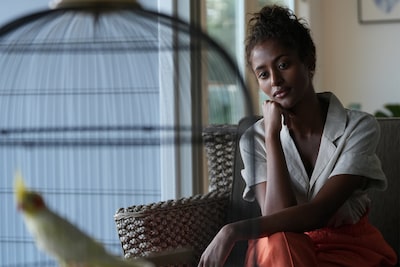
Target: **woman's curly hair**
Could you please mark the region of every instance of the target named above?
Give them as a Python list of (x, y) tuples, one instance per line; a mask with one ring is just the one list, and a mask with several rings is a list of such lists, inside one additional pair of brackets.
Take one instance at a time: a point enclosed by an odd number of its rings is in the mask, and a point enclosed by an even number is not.
[(259, 12), (254, 14), (250, 20), (248, 26), (248, 32), (245, 44), (246, 48), (246, 56), (248, 64), (250, 64), (251, 54), (255, 46), (267, 40), (273, 39), (280, 42), (288, 48), (296, 50), (302, 62), (308, 65), (310, 71), (314, 71), (316, 63), (316, 51), (314, 43), (311, 37), (310, 31), (304, 20), (300, 19), (288, 8), (276, 5), (269, 5), (262, 8)]

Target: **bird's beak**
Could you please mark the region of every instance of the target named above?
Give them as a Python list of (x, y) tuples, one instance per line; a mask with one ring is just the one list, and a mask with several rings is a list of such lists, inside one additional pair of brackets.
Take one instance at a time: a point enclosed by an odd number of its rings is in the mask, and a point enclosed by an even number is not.
[(22, 204), (24, 197), (27, 191), (26, 188), (23, 178), (20, 172), (16, 172), (14, 182), (14, 194), (15, 192), (16, 201), (18, 206)]

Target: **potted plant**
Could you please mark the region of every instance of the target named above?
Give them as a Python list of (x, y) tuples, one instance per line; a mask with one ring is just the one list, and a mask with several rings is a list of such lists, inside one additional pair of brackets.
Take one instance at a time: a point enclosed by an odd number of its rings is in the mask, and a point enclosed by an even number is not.
[(385, 104), (384, 106), (385, 110), (383, 111), (379, 110), (374, 113), (375, 117), (400, 117), (400, 104)]

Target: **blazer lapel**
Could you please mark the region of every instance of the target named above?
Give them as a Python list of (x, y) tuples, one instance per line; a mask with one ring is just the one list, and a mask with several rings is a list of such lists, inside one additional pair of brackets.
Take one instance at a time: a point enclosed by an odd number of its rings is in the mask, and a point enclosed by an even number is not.
[(315, 183), (320, 176), (323, 172), (329, 165), (330, 161), (334, 155), (337, 148), (336, 144), (336, 140), (341, 137), (344, 133), (346, 127), (347, 119), (347, 115), (346, 111), (340, 102), (333, 94), (329, 93), (324, 93), (319, 96), (323, 98), (329, 99), (329, 105), (327, 117), (324, 130), (321, 138), (321, 142), (316, 163), (311, 177), (310, 184), (310, 189), (311, 191)]

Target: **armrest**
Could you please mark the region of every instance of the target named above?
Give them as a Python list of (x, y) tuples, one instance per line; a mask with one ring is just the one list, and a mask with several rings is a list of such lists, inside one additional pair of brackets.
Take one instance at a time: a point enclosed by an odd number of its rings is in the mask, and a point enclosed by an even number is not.
[(189, 248), (193, 250), (193, 261), (197, 263), (202, 253), (206, 247), (225, 222), (226, 218), (226, 213), (229, 202), (229, 192), (213, 191), (207, 194), (189, 197), (176, 200), (172, 200), (145, 205), (132, 206), (127, 208), (122, 208), (117, 211), (114, 217), (120, 241), (126, 258), (145, 257), (150, 256), (155, 253), (159, 253), (181, 248)]

